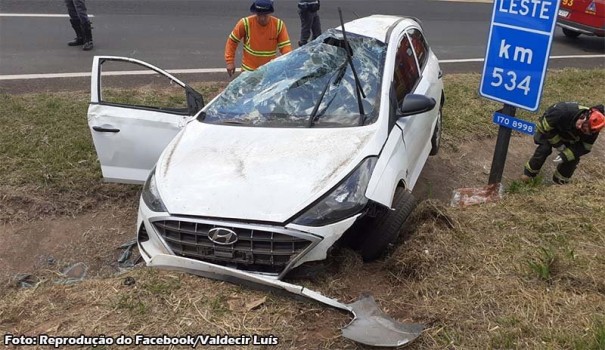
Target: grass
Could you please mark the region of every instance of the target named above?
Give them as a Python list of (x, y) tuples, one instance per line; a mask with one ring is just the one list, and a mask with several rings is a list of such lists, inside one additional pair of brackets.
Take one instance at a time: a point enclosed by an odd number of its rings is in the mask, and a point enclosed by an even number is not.
[[(355, 252), (343, 248), (334, 250), (325, 271), (313, 280), (299, 282), (313, 289), (346, 302), (351, 302), (363, 291), (371, 291), (385, 312), (399, 320), (423, 322), (427, 330), (407, 349), (605, 349), (605, 186), (603, 158), (582, 165), (584, 179), (567, 186), (548, 186), (539, 181), (528, 184), (513, 182), (500, 202), (457, 209), (431, 199), (421, 202), (408, 223), (408, 239), (400, 241), (389, 258), (365, 265)], [(341, 337), (338, 330), (351, 320), (348, 315), (319, 304), (188, 275), (139, 267), (124, 274), (91, 278), (76, 285), (54, 285), (51, 271), (38, 271), (43, 282), (35, 289), (0, 288), (0, 333), (75, 335), (125, 335), (245, 334), (276, 335), (280, 338), (278, 348), (358, 349), (365, 348)], [(44, 215), (72, 214), (94, 210), (101, 205), (125, 199), (136, 203), (137, 187), (103, 184), (86, 123), (86, 93), (58, 94), (0, 96), (0, 159), (7, 166), (0, 167), (0, 213), (15, 207), (36, 211), (40, 203), (52, 204)], [(446, 92), (444, 147), (449, 159), (456, 159), (456, 145), (465, 141), (496, 136), (490, 115), (499, 105), (477, 97), (478, 74), (445, 76)], [(601, 103), (605, 92), (604, 70), (569, 70), (550, 72), (541, 106), (561, 100), (575, 100), (585, 103)], [(521, 118), (535, 121), (539, 113), (518, 112)], [(11, 224), (23, 218), (8, 215), (4, 219)], [(123, 284), (128, 276), (136, 280), (132, 286)], [(81, 203), (94, 196), (93, 203)], [(208, 88), (211, 95), (218, 88)]]
[(543, 176), (540, 175), (530, 179), (527, 183), (519, 180), (515, 180), (510, 183), (506, 189), (506, 192), (510, 194), (519, 193), (534, 193), (544, 189), (543, 182)]
[[(454, 224), (451, 229), (435, 216), (434, 204), (423, 203), (414, 214), (415, 234), (408, 244), (400, 247), (387, 262), (387, 268), (399, 283), (401, 293), (407, 297), (410, 307), (420, 311), (433, 320), (432, 328), (427, 331), (418, 348), (444, 348), (451, 344), (461, 348), (484, 348), (484, 344), (490, 344), (490, 348), (531, 348), (564, 349), (577, 348), (577, 344), (584, 344), (585, 348), (600, 349), (602, 323), (605, 318), (605, 260), (602, 256), (605, 251), (605, 226), (600, 219), (604, 213), (605, 182), (600, 179), (591, 185), (577, 185), (566, 187), (551, 187), (542, 192), (509, 194), (498, 204), (463, 209), (439, 207), (440, 215), (447, 215)], [(582, 194), (586, 201), (573, 201), (568, 198)], [(590, 223), (590, 231), (579, 223)]]
[[(0, 174), (3, 184), (16, 186), (30, 185), (62, 191), (81, 190), (97, 183), (100, 178), (100, 170), (87, 122), (86, 113), (90, 94), (82, 92), (66, 92), (53, 94), (14, 95), (0, 94), (0, 121), (3, 127), (0, 133), (0, 160), (4, 166), (0, 170)], [(158, 94), (147, 90), (137, 91), (121, 89), (111, 91), (111, 95), (122, 95), (124, 101), (149, 105), (166, 103), (172, 107), (176, 98), (175, 93), (162, 92)], [(201, 84), (195, 87), (204, 94), (207, 99), (217, 93), (224, 84)]]
[[(89, 96), (86, 92), (53, 93), (16, 95), (0, 94), (0, 122), (4, 126), (0, 131), (0, 176), (4, 185), (19, 186), (28, 185), (58, 191), (82, 191), (99, 183), (100, 171), (87, 123), (86, 113)], [(491, 112), (501, 108), (501, 104), (479, 97), (477, 91), (480, 75), (475, 74), (445, 76), (446, 92), (446, 103), (444, 110), (445, 143), (452, 145), (463, 140), (495, 136), (497, 132), (491, 121)], [(605, 71), (599, 69), (589, 70), (568, 69), (561, 72), (552, 72), (548, 75), (540, 110), (534, 113), (520, 111), (517, 116), (534, 122), (546, 106), (561, 100), (575, 100), (585, 104), (597, 103), (605, 94), (605, 89), (602, 83), (605, 79)], [(143, 89), (137, 93), (130, 90), (121, 89), (107, 92), (111, 96), (122, 96), (123, 100), (134, 103), (147, 104), (166, 102), (171, 106), (176, 98), (175, 93), (163, 92), (159, 94)], [(207, 101), (225, 84), (199, 84), (195, 87), (202, 93)]]
[[(108, 200), (121, 201), (134, 197), (138, 190), (138, 186), (133, 186), (102, 183), (100, 169), (86, 118), (89, 94), (84, 92), (64, 92), (20, 95), (0, 94), (0, 122), (3, 126), (0, 131), (0, 196), (4, 196), (5, 202), (18, 208), (26, 219), (46, 213), (71, 214), (94, 208), (99, 201)], [(165, 102), (172, 106), (172, 101), (177, 99), (174, 92), (163, 91), (154, 94), (147, 89), (136, 91), (123, 89), (110, 91), (110, 95), (124, 95), (129, 102), (145, 104), (152, 104)], [(208, 99), (217, 93), (224, 84), (197, 84), (196, 88)], [(8, 219), (0, 209), (0, 221)], [(44, 198), (53, 198), (52, 203), (48, 203)]]
[(555, 254), (551, 248), (546, 248), (542, 247), (538, 257), (528, 261), (528, 265), (532, 271), (536, 273), (539, 278), (545, 281), (551, 280), (554, 266), (557, 259)]

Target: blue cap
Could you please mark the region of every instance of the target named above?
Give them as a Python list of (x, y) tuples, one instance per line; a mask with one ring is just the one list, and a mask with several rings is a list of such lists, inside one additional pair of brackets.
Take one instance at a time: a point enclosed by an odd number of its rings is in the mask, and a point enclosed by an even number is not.
[(274, 12), (273, 1), (271, 0), (255, 0), (251, 6), (250, 9), (251, 12), (259, 14), (267, 14), (272, 13)]

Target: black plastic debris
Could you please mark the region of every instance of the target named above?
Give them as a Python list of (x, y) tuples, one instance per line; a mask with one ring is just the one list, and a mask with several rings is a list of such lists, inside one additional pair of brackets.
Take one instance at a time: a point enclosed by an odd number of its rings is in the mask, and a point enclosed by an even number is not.
[(33, 275), (29, 274), (17, 274), (14, 278), (17, 287), (22, 288), (31, 288), (35, 287), (41, 282), (39, 278)]
[(119, 246), (118, 249), (124, 249), (117, 261), (118, 262), (118, 266), (121, 270), (128, 269), (133, 267), (142, 261), (142, 257), (138, 253), (135, 253), (135, 249), (137, 245), (136, 238), (130, 241)]

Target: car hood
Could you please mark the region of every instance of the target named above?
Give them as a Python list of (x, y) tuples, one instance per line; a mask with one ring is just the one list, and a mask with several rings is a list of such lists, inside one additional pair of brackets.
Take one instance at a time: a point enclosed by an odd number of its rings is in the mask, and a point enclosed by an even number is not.
[(310, 204), (335, 185), (351, 171), (368, 155), (368, 146), (375, 132), (374, 126), (339, 128), (267, 128), (215, 125), (192, 121), (167, 148), (161, 157), (156, 170), (156, 180), (161, 197), (168, 211), (174, 215), (181, 215), (276, 222), (284, 222)]

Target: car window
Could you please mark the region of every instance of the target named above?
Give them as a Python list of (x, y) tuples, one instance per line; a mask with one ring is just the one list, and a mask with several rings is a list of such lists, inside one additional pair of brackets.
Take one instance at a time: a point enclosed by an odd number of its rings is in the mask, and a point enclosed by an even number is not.
[[(188, 113), (188, 109), (186, 89), (174, 82), (169, 78), (144, 66), (135, 63), (108, 59), (101, 62), (100, 75), (100, 103), (135, 108), (146, 109), (179, 114), (184, 114)], [(129, 83), (131, 79), (128, 75), (119, 74), (124, 71), (132, 71), (134, 70), (145, 70), (149, 74), (142, 75), (137, 81), (138, 85)]]
[[(361, 123), (355, 79), (347, 59), (346, 47), (341, 32), (334, 29), (330, 29), (313, 41), (251, 72), (244, 72), (227, 86), (223, 93), (208, 105), (203, 114), (203, 123), (225, 123), (264, 127), (306, 127), (316, 105), (321, 100), (315, 115), (314, 127), (342, 127), (357, 126)], [(380, 86), (387, 46), (375, 39), (347, 33), (347, 38), (352, 50), (352, 61), (366, 97), (362, 99), (366, 123), (372, 123), (376, 118), (378, 111)]]
[(408, 34), (410, 38), (415, 52), (417, 57), (419, 66), (422, 71), (427, 61), (428, 57), (428, 45), (425, 40), (420, 30), (416, 28), (408, 29)]
[(404, 35), (398, 47), (395, 59), (394, 81), (398, 104), (399, 106), (406, 94), (410, 93), (416, 84), (419, 78), (418, 68), (410, 42), (406, 34)]

